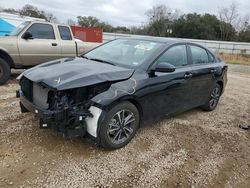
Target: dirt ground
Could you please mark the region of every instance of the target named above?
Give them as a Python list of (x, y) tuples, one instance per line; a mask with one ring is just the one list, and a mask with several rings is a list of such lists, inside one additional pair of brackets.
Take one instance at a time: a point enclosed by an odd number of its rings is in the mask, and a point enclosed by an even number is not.
[(205, 112), (199, 109), (192, 110), (169, 119), (164, 119), (160, 122), (141, 128), (134, 139), (124, 148), (113, 151), (107, 151), (92, 144), (83, 139), (75, 139), (71, 140), (60, 137), (50, 130), (39, 129), (39, 121), (31, 114), (21, 114), (19, 110), (19, 103), (15, 96), (15, 90), (19, 87), (14, 79), (9, 81), (7, 85), (0, 87), (0, 187), (145, 187), (227, 187), (244, 188), (250, 187), (250, 130), (243, 130), (239, 128), (239, 124), (250, 124), (250, 66), (230, 65), (229, 78), (227, 87), (216, 110), (212, 112)]

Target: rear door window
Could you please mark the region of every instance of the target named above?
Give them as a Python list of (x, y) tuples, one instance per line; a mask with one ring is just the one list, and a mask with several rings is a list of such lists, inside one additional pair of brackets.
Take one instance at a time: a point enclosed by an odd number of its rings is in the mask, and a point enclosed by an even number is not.
[(192, 63), (195, 64), (200, 64), (209, 63), (209, 58), (206, 50), (200, 47), (192, 45), (190, 45), (191, 52), (192, 56)]
[(58, 26), (59, 31), (61, 39), (64, 40), (72, 40), (72, 38), (71, 33), (69, 28), (65, 26)]
[(52, 26), (53, 25), (45, 24), (36, 23), (32, 25), (26, 32), (28, 32), (32, 34), (32, 38), (35, 39), (55, 39), (54, 30)]

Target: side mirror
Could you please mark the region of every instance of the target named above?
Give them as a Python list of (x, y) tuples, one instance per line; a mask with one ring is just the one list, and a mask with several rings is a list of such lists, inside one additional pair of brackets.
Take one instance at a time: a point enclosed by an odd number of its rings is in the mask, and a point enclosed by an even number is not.
[(157, 64), (155, 68), (155, 72), (167, 72), (165, 73), (169, 72), (167, 73), (174, 72), (176, 68), (175, 67), (175, 66), (169, 63), (165, 62), (161, 62)]
[(30, 39), (34, 39), (32, 37), (32, 34), (29, 32), (25, 32), (22, 36), (22, 38), (26, 40)]

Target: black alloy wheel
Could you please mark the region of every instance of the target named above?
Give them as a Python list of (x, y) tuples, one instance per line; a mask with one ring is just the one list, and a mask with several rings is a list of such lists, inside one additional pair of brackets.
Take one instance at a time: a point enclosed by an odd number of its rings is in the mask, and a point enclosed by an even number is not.
[(209, 100), (205, 103), (206, 104), (202, 106), (203, 109), (207, 111), (211, 111), (215, 109), (216, 108), (220, 98), (222, 90), (220, 85), (218, 84), (216, 84), (213, 89), (210, 95)]
[(107, 114), (103, 122), (101, 123), (100, 128), (100, 138), (101, 144), (104, 148), (115, 149), (120, 148), (126, 145), (134, 136), (139, 126), (139, 113), (137, 109), (132, 103), (126, 101), (121, 103), (120, 103), (112, 108)]

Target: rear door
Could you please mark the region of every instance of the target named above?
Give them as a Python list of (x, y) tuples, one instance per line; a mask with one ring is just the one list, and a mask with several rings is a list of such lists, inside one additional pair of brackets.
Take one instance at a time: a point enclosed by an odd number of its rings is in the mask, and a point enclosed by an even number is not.
[(24, 32), (19, 36), (18, 39), (18, 46), (21, 59), (23, 65), (30, 66), (32, 66), (38, 64), (55, 59), (60, 58), (61, 56), (61, 51), (59, 42), (54, 31), (54, 27), (53, 24), (47, 23), (33, 23), (25, 32), (29, 32), (32, 36), (32, 39), (23, 39), (22, 36)]
[(62, 57), (72, 57), (76, 56), (76, 44), (71, 32), (70, 28), (68, 26), (64, 26), (60, 25), (58, 27), (59, 37), (60, 35), (61, 51)]
[(215, 62), (214, 64), (214, 59), (210, 53), (204, 48), (200, 46), (191, 44), (189, 46), (189, 52), (191, 57), (192, 69), (193, 74), (192, 81), (194, 88), (192, 92), (192, 98), (191, 102), (193, 107), (199, 106), (203, 104), (207, 99), (210, 94), (212, 88), (214, 84), (215, 79), (214, 74), (216, 71)]

